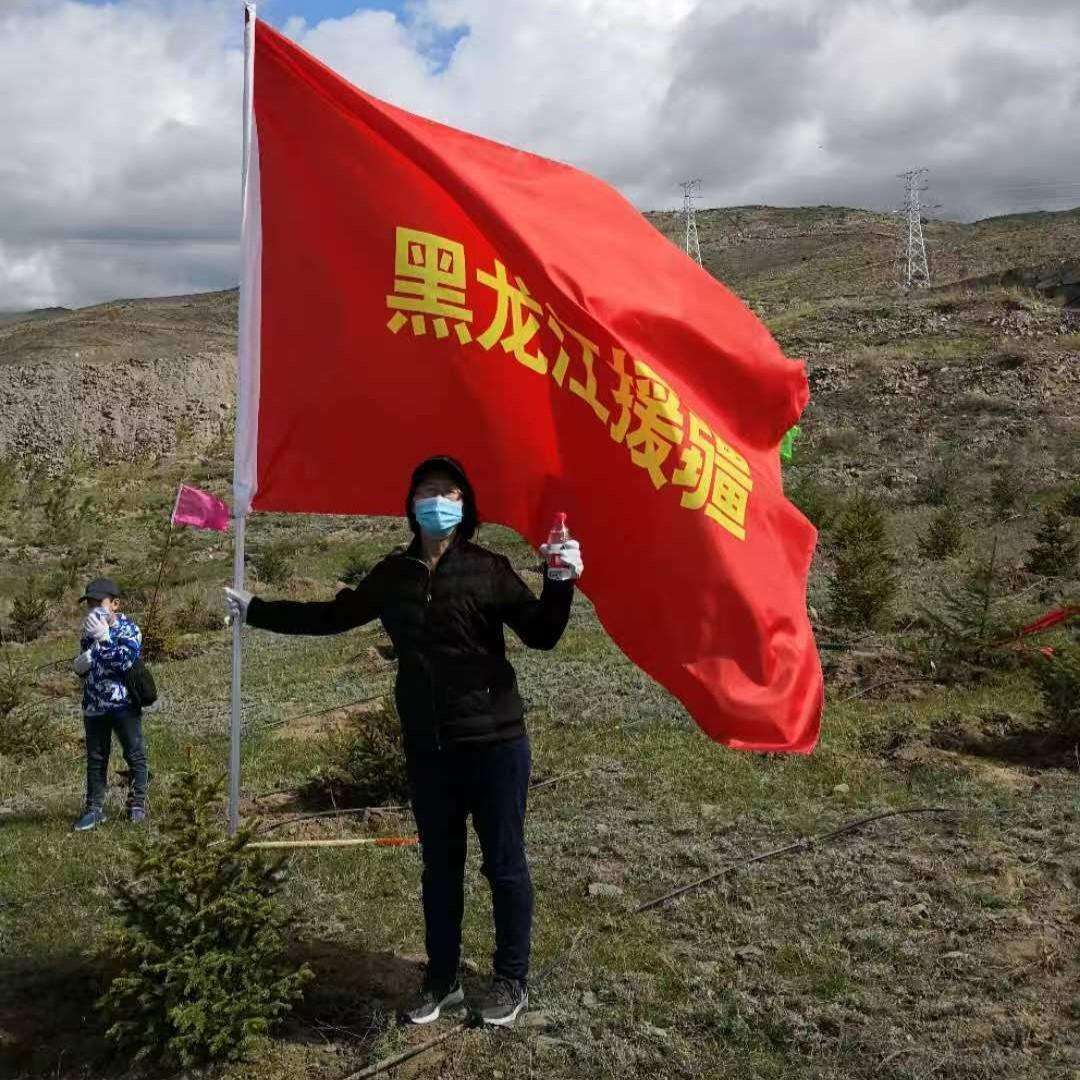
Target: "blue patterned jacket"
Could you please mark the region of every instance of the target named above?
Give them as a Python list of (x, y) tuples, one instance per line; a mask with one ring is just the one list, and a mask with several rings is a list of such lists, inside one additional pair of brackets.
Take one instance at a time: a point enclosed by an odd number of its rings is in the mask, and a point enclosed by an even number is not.
[(128, 692), (122, 676), (140, 659), (142, 636), (140, 630), (133, 620), (122, 614), (118, 614), (116, 623), (111, 627), (108, 640), (99, 643), (90, 637), (82, 638), (81, 645), (83, 652), (89, 651), (90, 667), (83, 681), (83, 713), (88, 716), (97, 716), (122, 712), (130, 708)]

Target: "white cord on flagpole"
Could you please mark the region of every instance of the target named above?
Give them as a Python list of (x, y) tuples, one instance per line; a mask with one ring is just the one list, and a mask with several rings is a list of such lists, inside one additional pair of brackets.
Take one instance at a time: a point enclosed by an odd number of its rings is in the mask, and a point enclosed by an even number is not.
[[(232, 624), (232, 671), (230, 709), (229, 783), (228, 800), (228, 828), (231, 836), (239, 829), (241, 722), (242, 619), (234, 618)], [(249, 228), (248, 178), (251, 152), (254, 61), (254, 44), (256, 4), (248, 1), (245, 5), (243, 124), (242, 191), (242, 213), (245, 229)], [(247, 506), (236, 506), (234, 544), (233, 588), (243, 590), (245, 569), (245, 531)]]

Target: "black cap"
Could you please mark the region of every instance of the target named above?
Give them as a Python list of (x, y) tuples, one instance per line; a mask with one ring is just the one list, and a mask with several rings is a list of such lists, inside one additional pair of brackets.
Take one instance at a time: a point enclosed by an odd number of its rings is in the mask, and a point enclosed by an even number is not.
[(119, 589), (113, 580), (106, 578), (98, 578), (91, 581), (80, 598), (80, 602), (90, 599), (98, 600), (108, 598), (119, 598), (121, 594)]
[(474, 490), (462, 464), (451, 456), (439, 455), (427, 459), (418, 465), (412, 475), (406, 500), (405, 508), (410, 527), (414, 535), (418, 536), (420, 531), (412, 506), (416, 490), (422, 480), (434, 473), (442, 473), (452, 478), (462, 492), (463, 518), (455, 533), (456, 538), (469, 541), (474, 535), (479, 522)]

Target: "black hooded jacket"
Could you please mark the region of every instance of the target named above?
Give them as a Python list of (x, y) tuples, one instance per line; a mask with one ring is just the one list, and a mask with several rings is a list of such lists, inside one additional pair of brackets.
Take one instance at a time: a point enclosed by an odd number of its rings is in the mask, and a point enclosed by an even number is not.
[(422, 464), (414, 474), (406, 509), (415, 535), (419, 531), (411, 511), (412, 493), (426, 471), (449, 471), (463, 488), (464, 518), (452, 544), (431, 571), (422, 558), (418, 534), (407, 550), (392, 553), (378, 563), (356, 589), (344, 589), (330, 602), (250, 601), (246, 619), (250, 625), (279, 633), (321, 635), (344, 632), (379, 618), (393, 643), (399, 660), (395, 697), (407, 750), (425, 750), (453, 744), (481, 744), (511, 739), (524, 733), (524, 712), (514, 670), (505, 655), (504, 626), (510, 626), (527, 647), (553, 649), (567, 625), (573, 593), (573, 583), (546, 580), (540, 598), (536, 599), (506, 558), (469, 542), (476, 525), (475, 497), (462, 468), (450, 458), (436, 458)]

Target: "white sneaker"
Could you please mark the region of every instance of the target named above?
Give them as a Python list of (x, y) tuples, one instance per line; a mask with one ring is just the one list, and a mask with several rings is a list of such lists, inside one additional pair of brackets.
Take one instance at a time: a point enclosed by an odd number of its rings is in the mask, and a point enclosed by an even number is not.
[(425, 1024), (433, 1022), (438, 1019), (444, 1010), (462, 1005), (464, 1001), (464, 992), (460, 982), (436, 984), (425, 981), (414, 1004), (405, 1013), (406, 1020), (414, 1024)]

